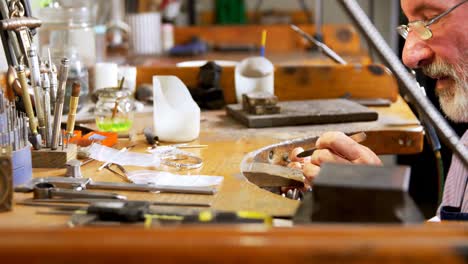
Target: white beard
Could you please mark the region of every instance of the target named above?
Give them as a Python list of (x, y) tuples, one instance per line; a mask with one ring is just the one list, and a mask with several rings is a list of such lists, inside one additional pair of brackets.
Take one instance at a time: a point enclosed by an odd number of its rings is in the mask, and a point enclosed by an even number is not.
[(447, 92), (443, 91), (438, 93), (439, 101), (442, 109), (449, 119), (455, 122), (464, 123), (468, 123), (468, 87), (466, 82), (460, 86), (457, 82), (455, 89), (452, 93), (452, 91)]
[(431, 76), (445, 75), (451, 77), (455, 82), (454, 86), (452, 87), (441, 90), (436, 90), (439, 100), (440, 106), (449, 119), (455, 122), (464, 123), (468, 123), (468, 63), (463, 63), (460, 65), (453, 66), (442, 61), (436, 60), (435, 62), (423, 68), (424, 74)]

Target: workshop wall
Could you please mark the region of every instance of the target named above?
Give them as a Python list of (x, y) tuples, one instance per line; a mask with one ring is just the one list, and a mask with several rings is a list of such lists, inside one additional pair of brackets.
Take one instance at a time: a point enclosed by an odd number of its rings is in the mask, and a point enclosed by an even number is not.
[[(387, 41), (396, 51), (397, 45), (395, 38), (397, 35), (395, 28), (396, 26), (394, 20), (398, 22), (398, 18), (391, 19), (392, 14), (391, 10), (397, 9), (399, 15), (399, 0), (358, 0), (358, 2), (365, 11), (369, 14), (369, 1), (374, 1), (374, 9), (375, 23), (377, 27)], [(324, 0), (324, 23), (338, 24), (341, 23), (351, 23), (348, 17), (336, 1)], [(299, 1), (283, 0), (267, 0), (262, 2), (261, 10), (268, 10), (272, 9), (279, 10), (300, 10), (301, 8)], [(201, 0), (196, 2), (196, 7), (198, 12), (213, 10), (213, 0)], [(258, 1), (245, 1), (246, 5), (249, 10), (254, 10)], [(309, 9), (313, 10), (315, 4), (315, 0), (305, 1)], [(362, 43), (365, 43), (364, 38)]]

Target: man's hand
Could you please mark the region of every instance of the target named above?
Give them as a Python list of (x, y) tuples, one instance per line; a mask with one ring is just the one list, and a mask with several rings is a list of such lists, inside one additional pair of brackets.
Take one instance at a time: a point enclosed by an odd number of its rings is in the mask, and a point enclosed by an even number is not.
[(342, 132), (327, 132), (318, 139), (316, 143), (316, 148), (317, 148), (311, 157), (300, 159), (295, 156), (304, 150), (301, 148), (297, 148), (292, 151), (290, 157), (291, 162), (288, 166), (296, 168), (302, 168), (304, 174), (308, 181), (306, 184), (310, 184), (320, 171), (320, 167), (322, 164), (327, 162), (332, 163), (357, 164), (382, 165), (382, 163), (378, 156), (368, 148), (356, 142)]

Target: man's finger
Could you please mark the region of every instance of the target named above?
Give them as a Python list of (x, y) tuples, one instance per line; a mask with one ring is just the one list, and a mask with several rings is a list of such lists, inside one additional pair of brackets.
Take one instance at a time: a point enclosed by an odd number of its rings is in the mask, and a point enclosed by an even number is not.
[(350, 161), (338, 155), (334, 154), (331, 150), (327, 149), (317, 149), (311, 157), (311, 163), (315, 165), (320, 166), (324, 163), (336, 163), (347, 164), (351, 163)]
[(341, 132), (328, 132), (324, 134), (317, 140), (316, 147), (320, 149), (330, 149), (334, 153), (354, 163), (371, 164), (381, 164), (381, 162), (377, 155), (368, 148), (356, 142), (345, 134)]
[(320, 167), (311, 163), (306, 163), (303, 168), (303, 172), (306, 179), (305, 185), (307, 186), (308, 185), (310, 186), (312, 182), (316, 177), (318, 174), (320, 170)]

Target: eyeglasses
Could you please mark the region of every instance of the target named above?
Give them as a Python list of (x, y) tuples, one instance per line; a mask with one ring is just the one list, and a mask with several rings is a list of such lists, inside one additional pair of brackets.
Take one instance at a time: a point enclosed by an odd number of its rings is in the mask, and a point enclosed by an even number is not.
[(431, 19), (427, 21), (420, 20), (411, 22), (406, 25), (401, 25), (397, 27), (397, 31), (405, 40), (411, 31), (415, 32), (420, 39), (424, 40), (428, 40), (432, 38), (433, 34), (429, 26), (436, 22), (440, 19), (448, 14), (458, 7), (467, 2), (468, 2), (468, 0), (465, 0), (450, 8), (444, 12)]

